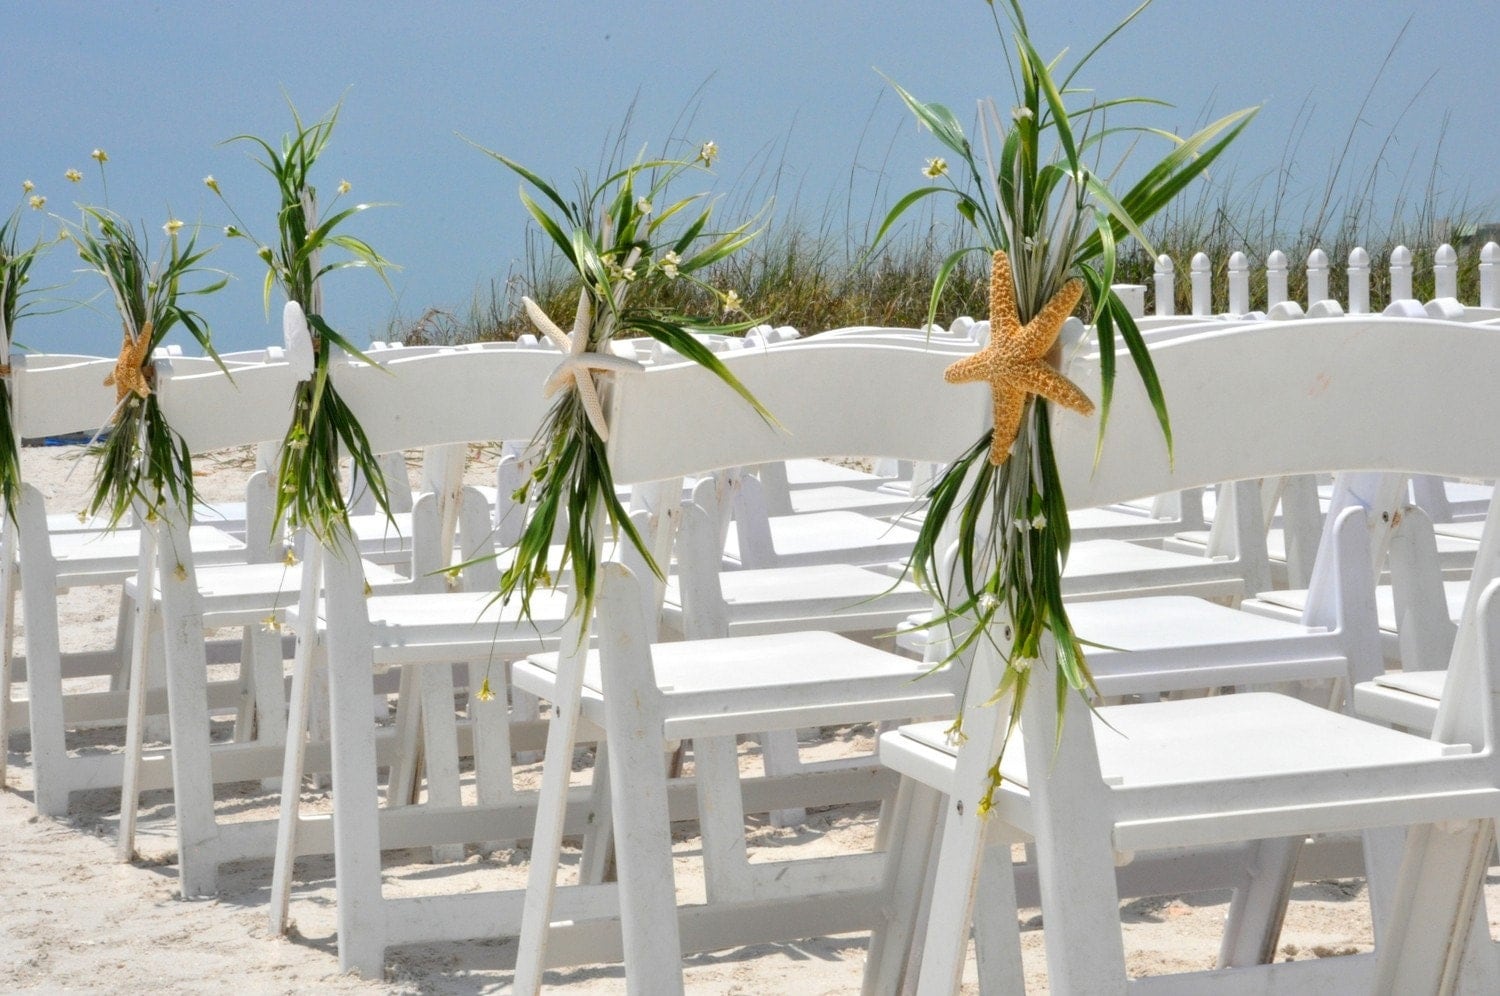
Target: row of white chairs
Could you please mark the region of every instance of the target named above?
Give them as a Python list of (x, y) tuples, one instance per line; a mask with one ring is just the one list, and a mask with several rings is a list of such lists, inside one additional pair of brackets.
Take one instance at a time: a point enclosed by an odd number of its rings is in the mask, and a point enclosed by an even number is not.
[[(542, 968), (560, 960), (613, 960), (625, 953), (630, 982), (646, 991), (669, 991), (682, 983), (673, 965), (681, 952), (779, 936), (794, 936), (895, 923), (889, 911), (929, 903), (939, 943), (964, 935), (967, 913), (944, 894), (920, 901), (922, 874), (910, 860), (887, 862), (877, 856), (809, 868), (786, 869), (746, 862), (743, 841), (743, 806), (774, 806), (820, 797), (841, 773), (801, 771), (743, 790), (757, 802), (739, 801), (732, 737), (834, 722), (894, 719), (953, 713), (964, 679), (956, 669), (914, 684), (914, 662), (822, 633), (798, 636), (772, 631), (772, 620), (733, 615), (723, 592), (737, 574), (754, 574), (751, 537), (735, 538), (744, 571), (719, 573), (712, 562), (719, 531), (727, 525), (723, 499), (753, 501), (760, 483), (740, 482), (738, 493), (720, 494), (724, 479), (708, 479), (682, 513), (672, 510), (680, 485), (657, 490), (673, 499), (644, 512), (648, 533), (664, 555), (674, 529), (679, 532), (678, 628), (689, 638), (714, 637), (714, 641), (653, 645), (655, 612), (642, 610), (664, 598), (671, 604), (670, 585), (633, 586), (624, 568), (606, 567), (599, 626), (609, 636), (600, 655), (587, 654), (579, 619), (565, 627), (566, 597), (561, 595), (529, 632), (499, 606), (484, 607), (478, 594), (368, 595), (365, 587), (375, 569), (361, 564), (354, 548), (307, 549), (301, 596), (286, 620), (299, 632), (299, 659), (292, 676), (290, 750), (281, 756), (279, 743), (208, 748), (205, 721), (210, 706), (201, 680), (207, 660), (200, 640), (192, 639), (210, 619), (195, 599), (197, 561), (176, 559), (193, 541), (186, 512), (162, 519), (154, 563), (173, 719), (174, 764), (181, 764), (173, 783), (184, 837), (194, 844), (181, 853), (185, 891), (212, 890), (212, 874), (218, 862), (251, 853), (267, 854), (263, 831), (256, 850), (232, 838), (234, 830), (212, 827), (212, 785), (222, 774), (264, 771), (264, 758), (280, 754), (285, 785), (319, 760), (303, 753), (318, 660), (327, 659), (330, 744), (325, 755), (334, 775), (334, 823), (283, 813), (276, 868), (278, 903), (290, 885), (290, 860), (297, 854), (332, 847), (337, 858), (341, 965), (378, 973), (386, 945), (446, 937), (470, 930), (523, 936), (517, 989), (539, 984)], [(1394, 436), (1405, 448), (1379, 451), (1350, 424), (1368, 419), (1375, 434), (1388, 428), (1360, 391), (1382, 386), (1388, 374), (1369, 353), (1347, 343), (1353, 319), (1327, 319), (1306, 324), (1236, 328), (1172, 341), (1161, 348), (1173, 372), (1167, 383), (1186, 386), (1192, 431), (1179, 430), (1176, 471), (1168, 473), (1139, 398), (1126, 394), (1112, 418), (1111, 440), (1129, 440), (1090, 477), (1080, 454), (1092, 454), (1092, 426), (1060, 418), (1060, 446), (1069, 477), (1069, 496), (1093, 504), (1235, 480), (1363, 466), (1491, 478), (1496, 471), (1462, 439), (1424, 449), (1412, 440), (1433, 426), (1407, 426)], [(620, 483), (642, 483), (700, 476), (708, 471), (844, 453), (869, 453), (929, 462), (944, 460), (956, 441), (978, 434), (986, 406), (980, 392), (935, 388), (952, 353), (913, 342), (865, 342), (851, 339), (729, 354), (726, 359), (789, 430), (779, 434), (723, 400), (721, 385), (695, 368), (665, 365), (619, 380), (611, 406), (611, 462)], [(1131, 653), (1101, 653), (1096, 662), (1111, 695), (1353, 676), (1356, 658), (1369, 670), (1370, 652), (1353, 648), (1357, 628), (1348, 614), (1372, 608), (1354, 589), (1363, 590), (1359, 565), (1370, 575), (1370, 560), (1355, 515), (1332, 517), (1345, 525), (1331, 534), (1349, 562), (1334, 570), (1333, 599), (1301, 624), (1302, 634), (1270, 651), (1250, 629), (1260, 625), (1239, 617), (1193, 629), (1185, 602), (1136, 603), (1121, 609), (1103, 601), (1089, 625), (1114, 633), (1122, 623), (1165, 617), (1173, 629), (1167, 642), (1148, 624), (1120, 646)], [(392, 451), (500, 438), (524, 438), (543, 413), (539, 388), (556, 357), (518, 350), (438, 352), (392, 358), (380, 373), (358, 364), (340, 364), (334, 375), (379, 449)], [(537, 824), (529, 825), (537, 801), (519, 801), (507, 784), (512, 744), (496, 743), (511, 733), (503, 713), (475, 723), (472, 733), (483, 808), (458, 804), (456, 758), (452, 674), (441, 666), (460, 660), (479, 661), (549, 646), (560, 652), (516, 666), (516, 681), (526, 690), (554, 701), (557, 716), (548, 729), (547, 768)], [(527, 836), (533, 834), (533, 883), (528, 895), (414, 904), (380, 897), (380, 849), (413, 842), (443, 845)], [(285, 367), (272, 363), (237, 371), (232, 384), (221, 374), (163, 368), (161, 402), (196, 450), (209, 449), (284, 425), (291, 392)], [(1000, 808), (1019, 833), (1037, 839), (1050, 938), (1057, 892), (1049, 882), (1049, 850), (1081, 839), (1091, 855), (1099, 844), (1084, 831), (1099, 829), (1110, 803), (1074, 828), (1060, 815), (1085, 797), (1099, 803), (1098, 793), (1088, 789), (1088, 751), (1080, 749), (1083, 788), (1043, 792), (1026, 779), (1015, 743), (1006, 764), (1017, 771)], [(619, 886), (607, 885), (591, 870), (581, 888), (553, 898), (549, 875), (556, 869), (556, 843), (562, 830), (588, 825), (587, 812), (611, 816), (620, 873)], [(678, 932), (663, 928), (679, 922), (672, 890), (668, 819), (693, 812), (691, 794), (697, 794), (710, 882), (709, 904), (683, 912)], [(910, 740), (934, 751), (921, 764), (952, 767), (948, 782), (927, 787), (969, 804), (969, 821), (947, 814), (952, 834), (973, 833), (974, 768), (990, 743), (956, 754), (929, 733), (909, 731), (887, 740), (893, 752)], [(377, 771), (420, 724), (428, 735), (428, 805), (403, 807), (412, 785), (388, 785), (388, 807), (379, 808)], [(1475, 332), (1413, 320), (1360, 318), (1362, 335), (1404, 359), (1413, 337), (1440, 333), (1463, 341), (1442, 347), (1445, 357), (1469, 345), (1484, 349)], [(379, 733), (370, 718), (374, 671), (411, 663), (402, 702), (420, 702), (421, 724), (409, 721), (390, 734)], [(1488, 797), (1456, 759), (1451, 783), (1434, 789), (1424, 800), (1434, 819), (1473, 815)], [(914, 949), (887, 931), (878, 944), (870, 978), (881, 981), (910, 971), (945, 972), (936, 954), (913, 957)], [(1279, 699), (1233, 696), (1211, 700), (1228, 713), (1212, 720), (1230, 730), (1240, 709), (1262, 709), (1278, 721), (1317, 730), (1320, 723), (1346, 722), (1292, 710)], [(1248, 875), (1241, 893), (1252, 908), (1241, 917), (1239, 959), (1266, 933), (1277, 891)], [(607, 747), (589, 801), (567, 785), (573, 742), (581, 729)], [(700, 777), (695, 788), (662, 780), (660, 758), (668, 742), (691, 739)], [(1414, 802), (1408, 809), (1345, 799), (1341, 817), (1430, 815)], [(1365, 725), (1329, 727), (1356, 739), (1340, 756), (1346, 767), (1363, 757)], [(883, 839), (902, 858), (932, 846), (890, 830)], [(254, 691), (270, 718), (281, 682), (279, 655), (274, 686), (267, 679)], [(705, 613), (689, 609), (689, 603), (713, 584), (720, 585), (721, 604)], [(1246, 493), (1246, 529), (1264, 528), (1258, 489)], [(1087, 957), (1092, 980), (1104, 980), (1115, 964), (1107, 946), (1098, 959)], [(237, 422), (249, 411), (266, 413), (265, 426), (231, 425), (212, 411), (232, 411)], [(710, 408), (722, 432), (705, 439), (692, 415)], [(1281, 756), (1265, 759), (1285, 782), (1294, 764), (1318, 758)], [(1212, 370), (1243, 369), (1250, 383), (1242, 385), (1213, 380)], [(1232, 625), (1244, 628), (1236, 650), (1213, 649)], [(1214, 823), (1220, 836), (1255, 822), (1223, 816)], [(1307, 392), (1329, 368), (1350, 382)], [(1392, 757), (1427, 757), (1404, 741), (1389, 740)], [(1419, 923), (1410, 944), (1433, 943), (1434, 923)], [(1134, 847), (1116, 846), (1115, 851), (1147, 850), (1156, 839), (1141, 829)], [(919, 790), (910, 788), (894, 801), (892, 812), (907, 811)], [(946, 828), (940, 854), (961, 862), (964, 844), (949, 846)], [(1058, 933), (1073, 945), (1081, 932), (1060, 916)], [(907, 399), (925, 418), (913, 419), (888, 399)], [(596, 839), (588, 861), (602, 866), (606, 842)], [(459, 533), (487, 533), (490, 523), (469, 513), (474, 525)], [(1442, 909), (1439, 897), (1422, 893), (1420, 910)], [(1175, 723), (1147, 718), (1141, 737)], [(1443, 396), (1437, 385), (1418, 381), (1415, 387), (1435, 399)], [(973, 673), (993, 675), (995, 661), (979, 659)], [(1309, 798), (1328, 787), (1310, 776), (1305, 781)], [(327, 600), (319, 609), (319, 572), (326, 574)], [(1043, 725), (1028, 715), (1029, 744)], [(1427, 850), (1442, 857), (1452, 850), (1439, 840)], [(1282, 417), (1302, 420), (1303, 431), (1279, 423)], [(1368, 763), (1369, 786), (1385, 783)], [(1008, 950), (1001, 929), (999, 947), (987, 943), (986, 952)], [(1295, 645), (1302, 657), (1288, 661), (1284, 652)], [(247, 759), (252, 747), (262, 754), (254, 766)], [(1445, 748), (1431, 757), (1454, 758), (1456, 753)], [(785, 591), (785, 583), (767, 583), (770, 592)], [(1070, 976), (1054, 969), (1057, 987)], [(859, 391), (840, 390), (840, 384), (859, 384)], [(1468, 810), (1453, 801), (1467, 793)], [(890, 753), (903, 775), (914, 776)], [(1065, 728), (1075, 734), (1082, 724), (1070, 722)], [(1174, 411), (1184, 405), (1174, 389)], [(618, 917), (620, 928), (600, 927)], [(1104, 916), (1095, 905), (1092, 924)], [(1076, 950), (1093, 952), (1093, 940)], [(1278, 417), (1267, 420), (1267, 403)]]

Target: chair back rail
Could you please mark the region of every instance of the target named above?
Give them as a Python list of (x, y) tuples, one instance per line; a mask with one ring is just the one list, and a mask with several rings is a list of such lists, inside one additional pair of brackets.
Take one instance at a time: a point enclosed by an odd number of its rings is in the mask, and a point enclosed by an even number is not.
[[(358, 418), (375, 453), (481, 440), (532, 439), (553, 401), (543, 395), (543, 385), (560, 361), (558, 352), (534, 349), (508, 350), (452, 350), (408, 356), (406, 350), (393, 351), (395, 358), (377, 367), (351, 359), (334, 364), (332, 376), (340, 394)], [(392, 396), (420, 399), (420, 404), (392, 404)]]

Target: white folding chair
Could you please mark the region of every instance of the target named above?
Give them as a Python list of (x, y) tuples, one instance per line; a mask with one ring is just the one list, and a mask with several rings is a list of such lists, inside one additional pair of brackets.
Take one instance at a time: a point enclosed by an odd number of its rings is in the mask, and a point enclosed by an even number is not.
[[(24, 661), (11, 662), (18, 672), (24, 671), (29, 697), (25, 719), (32, 738), (33, 781), (37, 810), (44, 815), (62, 815), (72, 791), (121, 785), (122, 755), (115, 753), (71, 755), (66, 751), (67, 730), (85, 725), (123, 724), (127, 706), (123, 690), (64, 694), (65, 677), (123, 673), (132, 632), (129, 618), (122, 614), (115, 649), (64, 656), (58, 629), (58, 593), (73, 587), (121, 585), (136, 570), (141, 541), (140, 530), (49, 532), (44, 498), (35, 488), (24, 485), (15, 522), (8, 525), (7, 548), (16, 551), (10, 561), (18, 567), (27, 652)], [(113, 393), (101, 385), (116, 361), (95, 358), (67, 364), (33, 363), (25, 355), (16, 357), (11, 375), (16, 417), (22, 437), (31, 438), (78, 430), (96, 431), (110, 420), (114, 407)], [(244, 544), (221, 530), (195, 525), (193, 534), (200, 563), (243, 559)], [(6, 619), (12, 619), (15, 576), (5, 571), (10, 587), (4, 599)], [(20, 717), (9, 701), (9, 681), (0, 680), (13, 729)], [(12, 633), (7, 630), (5, 652), (9, 661)]]
[[(554, 703), (515, 986), (518, 993), (535, 992), (544, 966), (577, 959), (577, 935), (600, 929), (618, 916), (628, 983), (633, 991), (681, 991), (681, 952), (852, 929), (868, 922), (880, 859), (860, 854), (834, 863), (746, 863), (743, 814), (748, 808), (803, 804), (823, 773), (799, 772), (776, 794), (749, 801), (753, 783), (737, 787), (734, 734), (929, 714), (951, 700), (953, 682), (944, 675), (913, 681), (925, 666), (827, 633), (788, 633), (651, 645), (639, 585), (621, 565), (602, 569), (600, 652), (531, 659), (515, 668), (516, 683)], [(655, 368), (617, 380), (611, 405), (609, 453), (614, 479), (621, 483), (669, 480), (722, 467), (841, 453), (870, 453), (929, 461), (947, 442), (979, 431), (982, 399), (941, 409), (924, 403), (951, 357), (898, 345), (810, 341), (788, 348), (730, 354), (724, 362), (787, 429), (767, 427), (748, 407), (722, 403), (724, 385), (698, 367)], [(555, 889), (555, 870), (571, 731), (580, 715), (606, 731), (609, 788), (620, 881), (617, 895)], [(672, 885), (669, 819), (676, 809), (661, 759), (668, 743), (693, 740), (709, 902), (677, 911)], [(915, 421), (878, 401), (896, 395), (921, 398), (930, 417)], [(693, 414), (713, 405), (720, 432), (693, 433)], [(861, 395), (850, 398), (813, 385), (859, 382)]]
[[(1034, 676), (1020, 735), (1005, 752), (991, 818), (1036, 838), (1050, 985), (1055, 992), (1116, 992), (1159, 984), (1125, 977), (1114, 870), (1117, 856), (1156, 849), (1255, 840), (1260, 894), (1225, 947), (1229, 967), (1220, 978), (1232, 991), (1445, 991), (1466, 970), (1466, 985), (1494, 986), (1493, 951), (1465, 943), (1483, 928), (1475, 913), (1500, 807), (1500, 770), (1496, 769), (1495, 680), (1500, 677), (1500, 603), (1491, 598), (1466, 616), (1433, 740), (1404, 734), (1283, 696), (1263, 693), (1108, 707), (1091, 716), (1075, 703), (1060, 731), (1048, 672)], [(1119, 441), (1094, 468), (1094, 427), (1070, 415), (1056, 417), (1053, 435), (1069, 500), (1084, 506), (1191, 484), (1354, 467), (1492, 477), (1500, 460), (1500, 399), (1487, 387), (1500, 344), (1452, 326), (1437, 337), (1403, 319), (1351, 321), (1313, 321), (1173, 340), (1155, 352), (1155, 365), (1178, 410), (1174, 470), (1156, 445), (1123, 445), (1149, 439), (1154, 416), (1137, 385), (1119, 392), (1111, 423)], [(1000, 708), (967, 713), (965, 744), (956, 750), (915, 731), (886, 738), (881, 755), (932, 785), (946, 778), (948, 796), (921, 966), (920, 992), (945, 992), (957, 986), (984, 830), (978, 806), (1002, 738)], [(1310, 834), (1367, 830), (1410, 824), (1404, 849), (1373, 850), (1367, 855), (1376, 910), (1376, 953), (1295, 964), (1270, 964), (1296, 842)], [(1187, 975), (1159, 981), (1168, 992), (1196, 991), (1216, 980)], [(1358, 543), (1368, 535), (1360, 508), (1339, 517)], [(1461, 398), (1465, 433), (1453, 433), (1450, 407)], [(1235, 370), (1232, 383), (1204, 376), (1212, 370)]]

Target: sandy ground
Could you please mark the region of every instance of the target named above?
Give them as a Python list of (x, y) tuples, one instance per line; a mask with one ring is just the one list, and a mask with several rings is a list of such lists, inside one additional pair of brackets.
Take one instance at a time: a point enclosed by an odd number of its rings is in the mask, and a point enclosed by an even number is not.
[[(339, 975), (335, 948), (331, 857), (303, 860), (292, 907), (297, 929), (291, 937), (272, 937), (265, 918), (270, 862), (248, 862), (224, 870), (216, 899), (186, 902), (176, 898), (170, 795), (156, 792), (145, 797), (142, 859), (123, 865), (114, 856), (119, 794), (104, 791), (75, 795), (67, 819), (36, 817), (31, 801), (26, 736), (16, 736), (9, 746), (9, 772), (0, 802), (0, 897), (0, 990), (49, 992), (195, 992), (226, 982), (245, 992), (464, 993), (498, 991), (508, 985), (515, 956), (514, 939), (394, 948), (388, 952), (384, 980), (372, 981)], [(867, 944), (864, 934), (737, 949), (687, 959), (687, 988), (694, 993), (816, 994), (858, 992)], [(1189, 897), (1159, 897), (1121, 905), (1131, 972), (1147, 975), (1212, 966), (1228, 898), (1223, 892)], [(1363, 886), (1354, 880), (1298, 886), (1279, 957), (1327, 957), (1370, 948), (1371, 937)], [(423, 852), (387, 854), (386, 889), (390, 896), (523, 883), (526, 850), (506, 848), (484, 857), (471, 849), (461, 863), (434, 866)], [(876, 828), (876, 807), (849, 806), (811, 811), (806, 824), (781, 830), (760, 823), (751, 829), (752, 854), (822, 854), (869, 849)], [(92, 468), (75, 463), (76, 449), (35, 449), (24, 453), (24, 475), (45, 491), (52, 511), (77, 511)], [(61, 603), (66, 647), (108, 646), (114, 635), (116, 594), (96, 591), (69, 593)], [(249, 453), (235, 451), (200, 461), (200, 489), (207, 499), (235, 499), (253, 464)], [(624, 991), (620, 966), (594, 966), (551, 973), (556, 991), (585, 994)], [(252, 784), (222, 787), (220, 812), (232, 818), (264, 818), (275, 813), (276, 796)], [(702, 896), (699, 841), (691, 824), (678, 828), (675, 849), (680, 897)], [(1020, 910), (1029, 991), (1046, 991), (1039, 910)], [(830, 758), (871, 748), (871, 729), (833, 730), (808, 748)], [(118, 730), (81, 734), (73, 745), (80, 750), (106, 750), (123, 739)], [(308, 809), (327, 805), (327, 794), (309, 789), (302, 794)], [(971, 958), (964, 992), (977, 991)]]

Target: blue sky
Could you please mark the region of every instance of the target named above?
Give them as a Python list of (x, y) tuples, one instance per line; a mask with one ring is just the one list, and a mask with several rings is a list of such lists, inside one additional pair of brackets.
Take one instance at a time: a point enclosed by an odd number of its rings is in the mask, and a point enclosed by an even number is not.
[[(358, 199), (392, 204), (362, 216), (352, 228), (403, 268), (392, 276), (394, 296), (368, 273), (342, 272), (326, 283), (326, 313), (357, 342), (368, 341), (396, 313), (415, 317), (429, 307), (457, 310), (523, 260), (525, 224), (512, 175), (458, 138), (459, 132), (566, 184), (577, 167), (592, 168), (633, 105), (628, 147), (713, 139), (722, 150), (715, 187), (730, 208), (769, 194), (812, 227), (859, 228), (920, 179), (923, 158), (940, 150), (913, 124), (878, 73), (971, 119), (976, 99), (1010, 92), (1001, 46), (984, 3), (727, 0), (720, 2), (439, 2), (73, 3), (46, 1), (11, 8), (1, 40), (0, 211), (19, 201), (22, 179), (33, 179), (51, 211), (76, 219), (75, 202), (103, 197), (90, 149), (109, 151), (109, 205), (157, 234), (168, 214), (206, 225), (206, 241), (232, 218), (201, 182), (212, 173), (251, 229), (271, 237), (272, 189), (242, 144), (220, 144), (239, 132), (276, 138), (291, 126), (282, 90), (310, 117), (344, 98), (340, 127), (320, 169), (324, 191), (346, 178)], [(1487, 78), (1500, 28), (1500, 3), (1434, 0), (1418, 5), (1390, 0), (1160, 0), (1093, 62), (1081, 79), (1104, 95), (1153, 95), (1177, 105), (1142, 117), (1150, 124), (1185, 132), (1209, 117), (1257, 102), (1265, 108), (1215, 179), (1249, 204), (1265, 206), (1283, 176), (1293, 216), (1320, 198), (1335, 162), (1346, 157), (1335, 193), (1375, 172), (1384, 192), (1433, 186), (1442, 205), (1465, 200), (1500, 218), (1500, 109)], [(260, 307), (261, 265), (245, 242), (223, 244), (212, 261), (237, 277), (230, 289), (201, 303), (222, 349), (252, 348), (281, 338)], [(1039, 49), (1080, 54), (1134, 5), (1113, 0), (1031, 3), (1028, 14)], [(23, 325), (18, 338), (35, 349), (107, 352), (117, 343), (117, 323), (99, 310), (75, 309)], [(55, 251), (37, 282), (73, 282), (53, 297), (85, 300), (98, 289)], [(77, 186), (62, 178), (74, 166), (86, 175)]]

